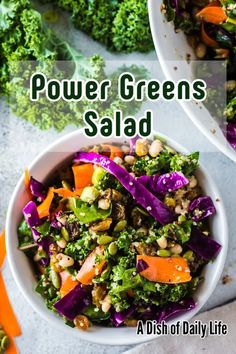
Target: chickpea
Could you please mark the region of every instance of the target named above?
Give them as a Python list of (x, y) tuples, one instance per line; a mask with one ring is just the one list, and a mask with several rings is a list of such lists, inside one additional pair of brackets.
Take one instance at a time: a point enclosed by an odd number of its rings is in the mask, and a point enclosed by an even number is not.
[(145, 139), (138, 139), (136, 142), (136, 144), (135, 151), (137, 155), (141, 157), (146, 155), (148, 154), (149, 146), (148, 141)]

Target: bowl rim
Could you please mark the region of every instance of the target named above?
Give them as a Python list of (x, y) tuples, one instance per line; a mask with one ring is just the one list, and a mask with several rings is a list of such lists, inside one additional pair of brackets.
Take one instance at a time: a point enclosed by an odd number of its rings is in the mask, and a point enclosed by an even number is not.
[[(12, 253), (13, 244), (10, 238), (12, 218), (12, 210), (19, 191), (24, 182), (24, 176), (22, 175), (17, 184), (12, 194), (7, 212), (6, 223), (6, 241), (7, 257), (11, 272), (16, 283), (25, 298), (35, 311), (49, 323), (61, 330), (71, 335), (76, 335), (77, 337), (90, 342), (102, 345), (118, 345), (116, 346), (126, 345), (139, 344), (153, 340), (158, 337), (156, 335), (142, 336), (136, 335), (136, 332), (127, 336), (119, 336), (115, 337), (111, 336), (94, 336), (92, 331), (82, 331), (74, 330), (64, 324), (62, 320), (59, 322), (56, 317), (49, 316), (51, 313), (47, 306), (43, 307), (34, 301), (33, 291), (30, 293), (25, 289), (23, 280), (19, 277), (15, 270), (15, 259)], [(177, 321), (190, 320), (202, 307), (210, 297), (216, 286), (221, 276), (227, 255), (228, 243), (228, 227), (225, 209), (222, 198), (216, 185), (212, 178), (203, 166), (200, 163), (198, 170), (203, 173), (203, 176), (206, 176), (208, 181), (211, 185), (213, 191), (217, 193), (221, 201), (218, 206), (220, 210), (220, 215), (221, 219), (220, 223), (222, 226), (222, 239), (224, 243), (220, 253), (217, 258), (216, 267), (212, 280), (211, 288), (208, 286), (203, 294), (201, 294), (201, 305), (197, 304), (196, 308), (181, 315), (169, 322), (170, 323), (174, 323)], [(32, 162), (29, 166), (30, 170), (34, 168), (37, 164), (58, 146), (66, 142), (69, 143), (70, 138), (83, 135), (82, 129), (79, 129), (58, 139), (41, 152)], [(157, 135), (166, 141), (167, 144), (183, 154), (189, 151), (173, 139), (163, 134), (153, 130), (152, 135)], [(101, 333), (102, 331), (104, 335), (110, 329), (107, 327), (102, 327)], [(118, 141), (123, 141), (128, 140), (121, 137)], [(98, 140), (107, 140), (105, 137)], [(113, 142), (116, 142), (113, 137)]]
[[(195, 125), (208, 140), (220, 151), (229, 158), (235, 162), (236, 162), (236, 153), (230, 145), (225, 138), (225, 143), (220, 141), (209, 131), (205, 127), (193, 112), (189, 102), (182, 100), (177, 101), (181, 106), (187, 115)], [(158, 21), (156, 16), (156, 11), (152, 10), (155, 4), (156, 6), (157, 0), (148, 0), (148, 5), (149, 21), (153, 40), (156, 53), (163, 72), (165, 77), (173, 79), (172, 71), (168, 67), (167, 62), (163, 55), (161, 48), (159, 45), (158, 37), (157, 36), (156, 29)], [(180, 61), (179, 57), (177, 61)], [(173, 31), (174, 34), (174, 28)], [(160, 13), (161, 15), (161, 10)]]

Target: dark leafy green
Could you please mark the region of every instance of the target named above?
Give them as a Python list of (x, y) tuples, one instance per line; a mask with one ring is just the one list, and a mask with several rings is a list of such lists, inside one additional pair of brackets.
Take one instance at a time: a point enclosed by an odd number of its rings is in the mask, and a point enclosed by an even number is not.
[(112, 205), (108, 210), (104, 210), (97, 208), (99, 207), (94, 204), (89, 204), (82, 201), (81, 199), (77, 198), (71, 198), (70, 201), (70, 206), (73, 211), (78, 219), (84, 224), (93, 222), (102, 219), (104, 219), (111, 215), (112, 209)]

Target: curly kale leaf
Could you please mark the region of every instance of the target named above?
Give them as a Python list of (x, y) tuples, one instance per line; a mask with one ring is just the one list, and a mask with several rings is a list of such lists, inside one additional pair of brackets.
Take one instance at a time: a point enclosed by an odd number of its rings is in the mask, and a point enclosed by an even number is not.
[(47, 307), (51, 310), (53, 311), (55, 310), (53, 306), (53, 305), (59, 298), (59, 296), (57, 290), (53, 285), (50, 279), (49, 273), (49, 269), (47, 269), (45, 274), (41, 275), (37, 284), (35, 288), (35, 291), (38, 293), (45, 299)]
[(144, 174), (149, 175), (153, 175), (159, 172), (160, 173), (164, 173), (170, 170), (170, 164), (173, 156), (173, 152), (166, 149), (164, 149), (158, 156), (158, 157), (152, 159), (148, 157), (144, 157), (139, 159), (138, 158), (135, 164), (134, 164), (132, 168), (134, 173), (138, 175), (142, 175)]
[(25, 220), (23, 219), (20, 224), (18, 229), (18, 233), (19, 247), (25, 247), (25, 246), (33, 244), (34, 242), (33, 236), (31, 230)]
[(127, 253), (129, 252), (129, 249), (131, 244), (135, 239), (136, 230), (130, 227), (126, 230), (122, 231), (116, 235), (118, 237), (116, 243), (119, 249), (122, 250)]
[(180, 224), (176, 223), (168, 224), (158, 229), (158, 232), (159, 236), (163, 236), (167, 238), (171, 238), (175, 240), (176, 240), (182, 244), (187, 242), (190, 239), (192, 227), (192, 221), (190, 220), (186, 220)]
[(110, 50), (129, 52), (135, 51), (146, 52), (153, 48), (153, 44), (150, 29), (148, 16), (147, 1), (137, 0), (92, 0), (88, 1), (82, 0), (55, 0), (54, 2), (62, 9), (69, 11), (72, 16), (72, 21), (76, 27), (87, 33), (89, 35), (96, 40), (107, 46)]
[(170, 164), (171, 171), (180, 171), (186, 176), (190, 176), (196, 169), (198, 165), (199, 159), (199, 152), (195, 152), (191, 154), (186, 156), (187, 155), (183, 155), (177, 154), (172, 157)]
[(153, 44), (151, 34), (149, 23), (147, 3), (146, 1), (138, 0), (124, 0), (121, 4), (113, 22), (112, 33), (113, 35), (112, 40), (115, 50), (120, 51), (132, 52), (135, 51), (145, 52), (149, 51), (153, 48)]
[(86, 258), (95, 246), (94, 247), (93, 241), (91, 235), (88, 231), (86, 231), (81, 234), (79, 239), (75, 241), (69, 242), (68, 243), (65, 249), (65, 254), (66, 254), (76, 260), (82, 260)]

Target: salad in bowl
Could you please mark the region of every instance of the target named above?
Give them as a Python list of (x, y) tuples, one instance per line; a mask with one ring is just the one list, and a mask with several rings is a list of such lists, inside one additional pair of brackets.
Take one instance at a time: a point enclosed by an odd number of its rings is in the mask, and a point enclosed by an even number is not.
[[(159, 138), (151, 140), (136, 137), (129, 142), (99, 143), (82, 148), (72, 156), (68, 156), (45, 180), (39, 181), (26, 170), (24, 182), (27, 200), (23, 207), (17, 233), (19, 250), (25, 253), (32, 266), (33, 272), (37, 280), (35, 290), (43, 299), (47, 307), (55, 314), (62, 317), (67, 325), (85, 331), (96, 326), (111, 328), (136, 326), (139, 320), (167, 321), (186, 312), (194, 311), (198, 304), (195, 294), (205, 281), (204, 274), (205, 267), (214, 267), (214, 263), (207, 265), (222, 254), (221, 245), (212, 236), (212, 220), (216, 217), (217, 201), (205, 194), (196, 172), (199, 156), (198, 152), (186, 155), (176, 151)], [(11, 254), (10, 265), (16, 261)], [(8, 236), (8, 249), (11, 242)]]
[(222, 60), (226, 61), (227, 67), (227, 74), (225, 86), (227, 93), (227, 106), (225, 109), (224, 114), (227, 120), (227, 127), (222, 127), (225, 132), (228, 141), (235, 150), (236, 146), (236, 69), (235, 71), (236, 57), (235, 51), (236, 45), (236, 6), (235, 1), (229, 0), (214, 1), (210, 0), (205, 0), (197, 1), (193, 0), (187, 1), (173, 1), (165, 0), (161, 6), (161, 10), (167, 19), (174, 22), (175, 32), (182, 31), (186, 34), (188, 42), (192, 48), (197, 59), (206, 61), (211, 60)]
[(203, 0), (199, 1), (149, 0), (149, 18), (155, 47), (161, 67), (166, 77), (177, 82), (184, 78), (191, 81), (195, 78), (201, 78), (206, 82), (208, 95), (206, 100), (200, 104), (180, 100), (180, 104), (193, 122), (198, 128), (217, 148), (234, 161), (236, 161), (235, 146), (235, 121), (235, 99), (236, 95), (235, 86), (236, 73), (235, 68), (235, 44), (236, 37), (235, 14), (235, 2), (231, 0), (225, 1), (215, 1)]

